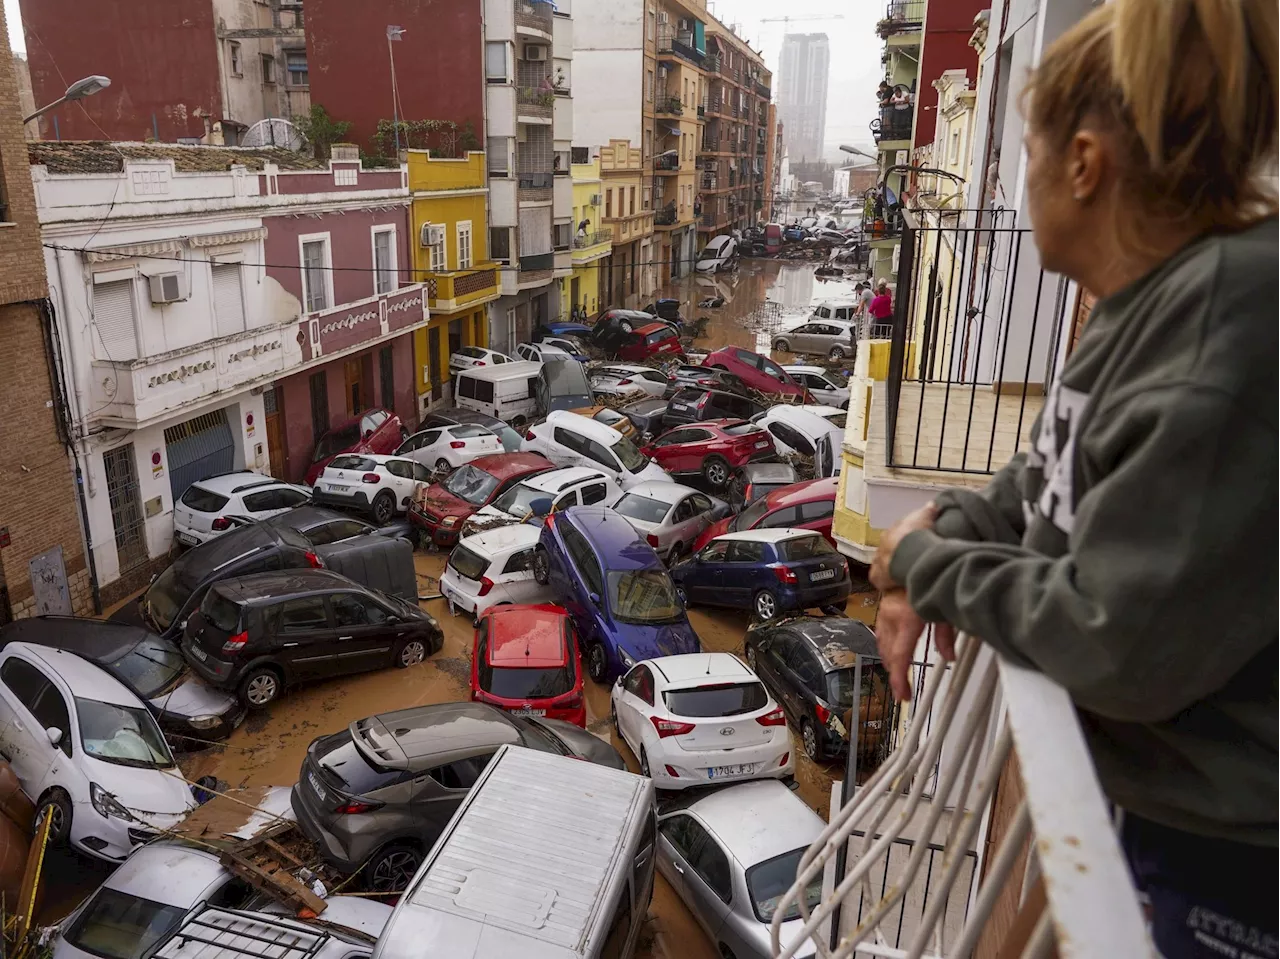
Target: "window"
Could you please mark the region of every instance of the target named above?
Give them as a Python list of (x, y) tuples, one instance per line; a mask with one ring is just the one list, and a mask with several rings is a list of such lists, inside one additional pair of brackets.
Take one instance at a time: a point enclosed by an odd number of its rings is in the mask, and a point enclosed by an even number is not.
[(583, 505), (591, 505), (603, 502), (607, 497), (607, 486), (603, 483), (596, 483), (584, 487), (581, 491), (581, 500)]
[(427, 224), (428, 242), (427, 246), (428, 252), (429, 268), (430, 272), (443, 272), (447, 270), (445, 247), (445, 227), (441, 225), (433, 225)]
[(492, 752), (458, 760), (431, 770), (429, 775), (447, 789), (470, 789), (484, 769), (492, 755)]
[(0, 679), (26, 708), (34, 714), (36, 704), (42, 693), (49, 683), (43, 673), (36, 667), (19, 658), (10, 658), (0, 670)]
[(306, 312), (316, 312), (328, 309), (331, 301), (329, 294), (329, 259), (328, 240), (327, 236), (322, 238), (301, 239), (302, 265), (304, 300)]
[(590, 162), (590, 148), (586, 147), (571, 147), (571, 164), (585, 164)]
[(152, 946), (164, 938), (182, 919), (186, 910), (181, 907), (163, 904), (104, 887), (99, 890), (77, 919), (73, 929), (64, 936), (68, 944), (91, 955), (121, 959), (148, 954)]
[(960, 149), (960, 133), (958, 130), (952, 133), (951, 141), (950, 162), (954, 163), (958, 161)]
[(822, 672), (812, 652), (803, 643), (795, 643), (785, 650), (784, 656), (786, 664), (802, 683), (811, 691), (819, 695), (826, 695), (826, 690)]
[(492, 258), (500, 262), (509, 262), (511, 258), (510, 228), (504, 227), (490, 228), (490, 253)]
[(394, 291), (397, 287), (398, 273), (396, 261), (395, 236), (395, 228), (389, 229), (378, 229), (373, 232), (373, 263), (375, 271), (375, 294), (385, 294)]
[(502, 42), (486, 42), (485, 47), (485, 59), (486, 81), (490, 83), (505, 83), (508, 79), (508, 68), (506, 44)]
[(310, 375), (309, 379), (313, 440), (318, 442), (320, 438), (329, 429), (328, 403), (326, 374), (324, 370)]
[(321, 598), (317, 596), (288, 601), (280, 605), (277, 619), (279, 631), (283, 633), (304, 632), (326, 628), (328, 624), (323, 602)]
[(642, 206), (645, 211), (651, 209), (651, 188), (646, 186), (642, 188)]
[(354, 537), (366, 533), (369, 528), (363, 523), (354, 519), (333, 520), (334, 521), (306, 531), (304, 534), (313, 546), (320, 546)]
[(336, 626), (340, 628), (369, 625), (379, 625), (386, 622), (387, 614), (383, 609), (364, 597), (349, 593), (340, 593), (330, 597), (330, 603)]
[(728, 858), (711, 836), (698, 822), (688, 815), (672, 816), (660, 826), (662, 832), (699, 877), (726, 903), (731, 897), (731, 885)]
[(462, 270), (472, 268), (472, 232), (471, 221), (458, 221), (455, 228), (457, 245), (457, 269)]
[(613, 218), (613, 188), (608, 188), (605, 192), (605, 209), (604, 218), (609, 219)]
[(97, 358), (115, 362), (138, 359), (139, 353), (138, 340), (134, 314), (133, 280), (121, 280), (115, 282), (96, 284), (93, 291), (93, 318), (97, 334), (92, 350)]
[(811, 442), (796, 430), (785, 423), (775, 421), (768, 424), (768, 429), (777, 439), (788, 447), (797, 452), (810, 456), (814, 455), (814, 448)]
[(644, 156), (646, 159), (652, 155), (652, 137), (653, 135), (651, 130), (646, 129), (644, 132)]
[(534, 551), (533, 549), (526, 549), (515, 553), (509, 558), (503, 570), (504, 574), (528, 572), (532, 569), (531, 563)]
[(624, 884), (619, 893), (620, 897), (616, 912), (610, 925), (600, 953), (601, 959), (621, 959), (625, 954), (632, 924), (631, 917), (631, 888), (629, 882)]
[(487, 168), (490, 176), (503, 177), (509, 177), (510, 170), (508, 138), (504, 137), (488, 137), (486, 141), (487, 151)]
[[(800, 518), (802, 522), (807, 523), (818, 521), (832, 517), (834, 513), (834, 500), (820, 500), (801, 504), (800, 509)], [(825, 539), (819, 541), (825, 543)]]
[(654, 72), (650, 70), (646, 72), (645, 95), (646, 101), (652, 103), (654, 99)]
[(286, 68), (288, 75), (288, 85), (297, 87), (309, 85), (309, 74), (306, 53), (302, 51), (286, 52)]
[(764, 561), (764, 544), (759, 542), (745, 541), (731, 541), (726, 556), (726, 563), (759, 563)]
[(603, 595), (603, 575), (599, 562), (586, 539), (571, 526), (564, 526), (563, 535), (569, 554), (589, 591), (599, 595)]
[[(777, 510), (764, 517), (758, 524), (758, 528), (789, 528), (797, 526), (800, 522), (798, 507), (786, 507)], [(764, 504), (765, 500), (760, 500), (759, 503)]]
[(265, 84), (273, 84), (276, 82), (275, 69), (275, 56), (264, 54), (261, 57), (262, 81)]
[(382, 405), (389, 410), (395, 409), (394, 361), (393, 346), (384, 346), (379, 353), (379, 364), (381, 395)]
[(635, 215), (636, 211), (636, 188), (632, 185), (629, 189), (629, 208), (628, 215)]
[(246, 327), (241, 274), (241, 263), (216, 263), (211, 266), (213, 301), (216, 332), (218, 336), (225, 336), (244, 331)]
[(310, 496), (295, 490), (284, 488), (277, 488), (250, 494), (244, 497), (245, 509), (251, 512), (288, 509), (309, 501)]
[(241, 47), (240, 43), (232, 41), (229, 44), (229, 50), (230, 72), (235, 76), (242, 76), (241, 59)]
[(568, 223), (557, 223), (553, 225), (553, 250), (565, 250), (570, 249), (572, 225)]

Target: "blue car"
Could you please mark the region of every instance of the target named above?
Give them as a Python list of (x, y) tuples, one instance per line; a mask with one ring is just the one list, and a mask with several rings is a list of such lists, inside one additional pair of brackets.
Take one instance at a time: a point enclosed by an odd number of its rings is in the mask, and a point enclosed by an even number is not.
[(692, 557), (672, 567), (671, 573), (682, 599), (688, 603), (750, 609), (761, 622), (773, 619), (783, 612), (834, 606), (843, 608), (852, 588), (846, 561), (819, 532), (801, 529), (763, 528), (718, 535)]
[(533, 342), (539, 342), (547, 336), (585, 336), (591, 333), (591, 327), (581, 323), (570, 321), (554, 321), (537, 326), (533, 332)]
[(589, 676), (598, 683), (607, 683), (641, 660), (702, 651), (670, 576), (659, 557), (628, 521), (611, 509), (598, 506), (580, 506), (547, 515), (532, 561), (534, 579), (541, 585), (550, 584), (558, 600), (572, 616), (586, 656)]
[(790, 226), (784, 229), (783, 234), (784, 239), (790, 241), (798, 242), (804, 239), (807, 234), (803, 229), (797, 226)]

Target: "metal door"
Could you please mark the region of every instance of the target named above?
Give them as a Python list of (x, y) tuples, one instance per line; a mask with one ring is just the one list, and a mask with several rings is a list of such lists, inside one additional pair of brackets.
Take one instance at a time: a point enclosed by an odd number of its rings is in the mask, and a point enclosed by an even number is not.
[(266, 421), (266, 432), (268, 448), (270, 475), (281, 479), (285, 479), (285, 440), (283, 428), (283, 419), (280, 408), (281, 393), (273, 388), (263, 392)]
[[(165, 429), (164, 434), (172, 495), (174, 500), (178, 500), (192, 483), (212, 476), (230, 472), (234, 467), (234, 439), (225, 409), (219, 409)], [(132, 470), (132, 456), (130, 456), (130, 470)]]
[(443, 378), (441, 374), (440, 345), (440, 329), (437, 325), (428, 329), (428, 374), (431, 385), (431, 397), (433, 402), (440, 400), (443, 392)]
[[(145, 562), (148, 558), (139, 484), (134, 461), (134, 445), (130, 443), (104, 453), (103, 461), (120, 571), (125, 572)], [(171, 478), (174, 471), (172, 458), (170, 462)]]

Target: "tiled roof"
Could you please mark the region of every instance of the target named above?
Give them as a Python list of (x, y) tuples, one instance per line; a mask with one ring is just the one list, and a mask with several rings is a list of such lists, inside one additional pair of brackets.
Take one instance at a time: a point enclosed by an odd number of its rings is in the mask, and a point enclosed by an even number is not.
[(128, 142), (90, 141), (32, 141), (27, 144), (31, 165), (45, 165), (51, 174), (115, 173), (123, 170), (122, 156), (138, 160), (173, 160), (176, 172), (219, 172), (228, 170), (233, 164), (241, 164), (250, 170), (261, 171), (268, 162), (276, 164), (281, 170), (325, 170), (328, 166), (308, 157), (281, 147), (247, 148)]

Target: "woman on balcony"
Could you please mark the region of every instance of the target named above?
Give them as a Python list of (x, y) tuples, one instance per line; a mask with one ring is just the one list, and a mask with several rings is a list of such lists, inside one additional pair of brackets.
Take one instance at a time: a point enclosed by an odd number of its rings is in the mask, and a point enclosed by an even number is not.
[(1274, 187), (1277, 125), (1277, 12), (1274, 0), (1116, 0), (1096, 9), (1047, 49), (1023, 96), (1027, 119), (1026, 202), (1044, 269), (1066, 275), (1100, 298), (1076, 346), (1049, 392), (1027, 452), (1018, 454), (981, 493), (952, 489), (884, 534), (871, 572), (883, 595), (876, 633), (896, 696), (908, 699), (910, 663), (925, 622), (935, 623), (939, 652), (950, 659), (956, 630), (963, 630), (1019, 664), (1038, 669), (1072, 695), (1102, 787), (1123, 813), (1122, 841), (1137, 887), (1149, 897), (1155, 943), (1165, 957), (1276, 956), (1277, 778), (1277, 225)]

